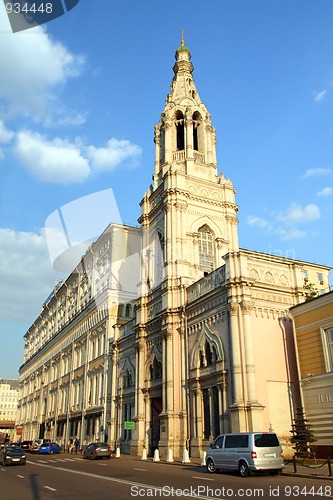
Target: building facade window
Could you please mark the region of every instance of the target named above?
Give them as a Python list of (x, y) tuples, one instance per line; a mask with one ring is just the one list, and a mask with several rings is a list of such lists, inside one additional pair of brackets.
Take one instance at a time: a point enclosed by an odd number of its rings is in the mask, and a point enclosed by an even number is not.
[(333, 372), (333, 328), (330, 328), (322, 331), (323, 349), (324, 347), (325, 360), (326, 368), (327, 372)]
[(199, 251), (199, 261), (201, 270), (205, 272), (211, 272), (213, 269), (213, 263), (214, 259), (213, 250), (213, 236), (211, 230), (206, 225), (199, 229), (199, 239), (198, 243)]

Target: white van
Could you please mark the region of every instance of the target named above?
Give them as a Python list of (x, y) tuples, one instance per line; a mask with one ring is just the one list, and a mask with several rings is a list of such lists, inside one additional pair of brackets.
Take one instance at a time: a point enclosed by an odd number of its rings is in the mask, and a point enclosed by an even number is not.
[(271, 474), (280, 474), (284, 466), (282, 448), (275, 433), (253, 432), (248, 433), (226, 434), (218, 436), (211, 445), (206, 454), (206, 466), (208, 471), (213, 473), (219, 470), (229, 471), (238, 471), (242, 477), (246, 477), (257, 471), (267, 471)]

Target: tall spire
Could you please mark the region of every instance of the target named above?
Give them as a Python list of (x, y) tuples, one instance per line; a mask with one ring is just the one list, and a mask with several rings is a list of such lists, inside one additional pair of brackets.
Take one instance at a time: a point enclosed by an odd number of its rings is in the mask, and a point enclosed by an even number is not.
[(184, 31), (182, 28), (181, 32), (182, 36), (181, 41), (181, 45), (184, 46), (185, 45), (184, 36)]
[[(174, 75), (169, 93), (166, 98), (166, 103), (159, 122), (155, 127), (155, 140), (156, 148), (155, 155), (154, 190), (162, 182), (165, 173), (173, 164), (173, 169), (182, 169), (185, 173), (195, 176), (202, 176), (212, 180), (217, 174), (215, 139), (215, 130), (212, 125), (210, 115), (206, 107), (201, 101), (194, 82), (193, 72), (194, 68), (190, 60), (191, 56), (189, 48), (185, 45), (184, 30), (181, 30), (181, 44), (176, 50), (175, 57), (176, 61), (173, 67)], [(198, 164), (208, 167), (203, 171), (198, 168)]]

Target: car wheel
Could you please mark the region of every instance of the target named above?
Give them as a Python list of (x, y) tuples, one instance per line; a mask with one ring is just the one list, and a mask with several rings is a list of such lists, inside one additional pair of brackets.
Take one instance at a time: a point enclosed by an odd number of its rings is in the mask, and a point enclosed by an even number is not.
[(239, 472), (242, 478), (243, 477), (248, 477), (250, 475), (250, 471), (248, 466), (246, 462), (245, 461), (241, 461), (239, 465)]
[(206, 466), (208, 472), (213, 473), (217, 472), (217, 469), (216, 468), (213, 460), (209, 458), (207, 461)]

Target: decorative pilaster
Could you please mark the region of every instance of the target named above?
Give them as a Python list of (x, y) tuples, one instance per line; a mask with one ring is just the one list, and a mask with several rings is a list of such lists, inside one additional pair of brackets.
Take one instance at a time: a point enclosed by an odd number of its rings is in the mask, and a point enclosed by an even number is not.
[(251, 322), (251, 313), (253, 305), (250, 301), (244, 300), (240, 303), (241, 307), (243, 323), (245, 354), (246, 377), (247, 383), (248, 401), (251, 403), (257, 402), (256, 392), (255, 369), (255, 365), (253, 347), (252, 331)]

